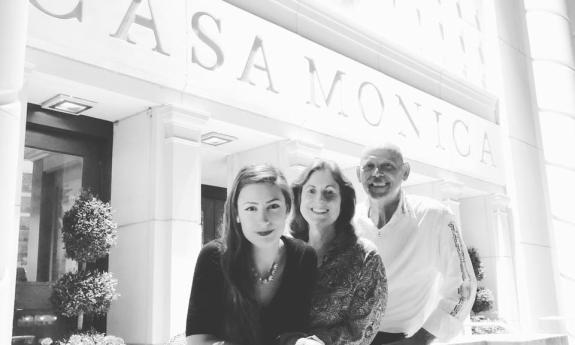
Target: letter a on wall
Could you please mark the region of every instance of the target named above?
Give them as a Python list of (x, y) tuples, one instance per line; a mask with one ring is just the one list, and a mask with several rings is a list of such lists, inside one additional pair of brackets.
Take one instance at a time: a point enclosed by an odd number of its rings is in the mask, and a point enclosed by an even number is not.
[(140, 25), (153, 31), (156, 43), (154, 50), (164, 55), (170, 56), (162, 47), (155, 19), (154, 18), (153, 11), (149, 0), (146, 0), (149, 8), (150, 18), (144, 17), (136, 13), (138, 10), (143, 0), (133, 0), (116, 32), (110, 36), (124, 40), (133, 44), (137, 43), (129, 38), (129, 30), (134, 23)]
[[(277, 93), (279, 92), (274, 88), (271, 76), (269, 67), (264, 50), (263, 46), (263, 42), (261, 38), (256, 36), (253, 43), (252, 47), (242, 74), (238, 79), (243, 82), (246, 82), (252, 85), (256, 84), (250, 80), (250, 75), (253, 67), (266, 73), (268, 81), (268, 86), (267, 90), (272, 92)], [(255, 59), (256, 55), (258, 55), (258, 52), (261, 52), (262, 62), (263, 60), (263, 65), (259, 64), (256, 64)]]

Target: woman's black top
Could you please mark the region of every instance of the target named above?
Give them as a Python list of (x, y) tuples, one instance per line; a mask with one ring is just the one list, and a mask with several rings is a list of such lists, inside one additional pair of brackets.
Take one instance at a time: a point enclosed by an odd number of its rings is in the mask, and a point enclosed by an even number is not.
[[(274, 344), (279, 335), (291, 332), (305, 332), (309, 324), (309, 316), (312, 290), (314, 285), (316, 274), (317, 257), (313, 248), (299, 240), (282, 236), (286, 251), (286, 259), (284, 271), (276, 294), (268, 305), (260, 308), (260, 320), (263, 332), (263, 339), (265, 344)], [(223, 251), (223, 246), (220, 241), (215, 240), (206, 244), (202, 249), (197, 260), (189, 303), (186, 328), (186, 336), (197, 334), (210, 334), (221, 340), (235, 341), (226, 336), (224, 329), (224, 315), (226, 308), (225, 304), (228, 300), (225, 295), (224, 278), (222, 273), (221, 258)]]

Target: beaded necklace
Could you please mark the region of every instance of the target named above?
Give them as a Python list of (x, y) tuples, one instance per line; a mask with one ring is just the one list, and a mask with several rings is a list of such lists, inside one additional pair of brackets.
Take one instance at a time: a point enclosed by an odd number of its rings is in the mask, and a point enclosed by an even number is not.
[(261, 275), (259, 274), (254, 266), (253, 265), (251, 269), (253, 278), (259, 283), (262, 284), (267, 284), (271, 282), (275, 279), (275, 272), (276, 274), (278, 268), (278, 264), (275, 262), (273, 262), (272, 266), (267, 274)]

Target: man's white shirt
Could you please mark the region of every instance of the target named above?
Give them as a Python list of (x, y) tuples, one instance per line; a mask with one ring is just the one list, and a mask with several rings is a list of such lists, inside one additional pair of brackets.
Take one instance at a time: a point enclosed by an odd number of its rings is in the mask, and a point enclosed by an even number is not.
[(380, 331), (391, 333), (403, 333), (409, 337), (423, 327), (441, 341), (446, 341), (461, 332), (465, 318), (469, 315), (475, 297), (476, 281), (470, 259), (453, 215), (449, 209), (437, 201), (424, 197), (402, 195), (397, 209), (389, 221), (379, 230), (368, 217), (369, 209), (368, 203), (358, 205), (354, 220), (354, 225), (359, 236), (367, 238), (377, 245), (385, 267), (388, 285), (388, 301), (385, 314), (380, 324)]

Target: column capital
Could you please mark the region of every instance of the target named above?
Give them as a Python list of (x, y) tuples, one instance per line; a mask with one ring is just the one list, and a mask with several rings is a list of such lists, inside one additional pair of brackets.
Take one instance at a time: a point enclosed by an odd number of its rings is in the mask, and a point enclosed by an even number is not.
[(464, 184), (456, 181), (448, 180), (443, 180), (438, 182), (437, 182), (436, 186), (439, 193), (440, 198), (444, 200), (447, 199), (453, 200), (457, 200), (461, 198), (463, 194), (464, 190)]
[(323, 146), (318, 145), (297, 140), (290, 140), (286, 142), (286, 151), (288, 159), (288, 167), (303, 166), (307, 166), (311, 164), (314, 160), (322, 156)]
[(158, 107), (152, 108), (152, 114), (160, 117), (164, 128), (164, 139), (178, 139), (195, 143), (200, 144), (202, 131), (203, 128), (210, 118), (209, 114), (203, 111), (181, 107), (174, 105), (163, 105)]
[(494, 193), (496, 194), (491, 194), (487, 197), (490, 202), (491, 207), (493, 211), (506, 211), (509, 207), (510, 203), (510, 199), (507, 195), (499, 193)]

